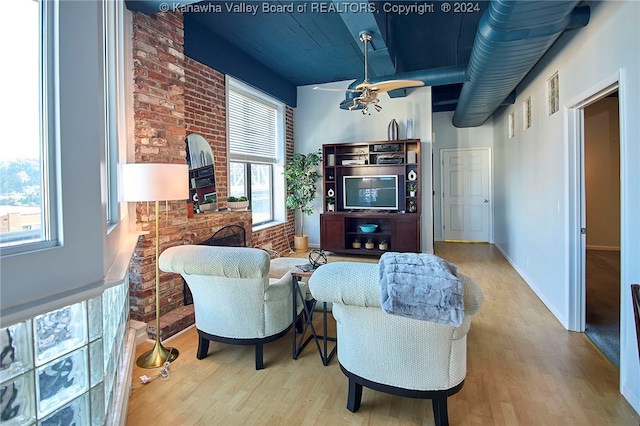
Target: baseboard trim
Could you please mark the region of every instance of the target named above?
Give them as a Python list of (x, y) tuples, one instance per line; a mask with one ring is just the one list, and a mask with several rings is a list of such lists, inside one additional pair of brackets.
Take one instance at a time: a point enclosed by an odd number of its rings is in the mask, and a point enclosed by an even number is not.
[(140, 344), (148, 339), (147, 324), (143, 322), (135, 320), (130, 320), (129, 325), (130, 329), (134, 330), (135, 334), (135, 344), (136, 346)]
[[(185, 333), (191, 329), (196, 327), (194, 323), (186, 328), (175, 334), (171, 336), (166, 339), (162, 339), (161, 342), (163, 343), (168, 342), (177, 337)], [(148, 342), (154, 344), (155, 344), (155, 339), (152, 339), (148, 338), (148, 336), (146, 332), (146, 327), (145, 330), (142, 340), (138, 340), (137, 343), (138, 345), (144, 342)]]
[(111, 414), (107, 419), (106, 424), (113, 426), (125, 426), (126, 422), (129, 398), (130, 398), (132, 375), (137, 343), (136, 340), (136, 328), (130, 327), (127, 334), (122, 356), (121, 355), (114, 391), (114, 396), (112, 404), (112, 410), (109, 410)]

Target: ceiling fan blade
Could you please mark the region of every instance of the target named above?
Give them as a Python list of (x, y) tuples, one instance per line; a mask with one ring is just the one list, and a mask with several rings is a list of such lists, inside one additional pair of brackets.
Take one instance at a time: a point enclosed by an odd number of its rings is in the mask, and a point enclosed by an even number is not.
[(387, 81), (373, 83), (362, 83), (355, 87), (360, 90), (365, 88), (369, 88), (370, 90), (375, 91), (380, 93), (398, 89), (413, 87), (417, 87), (424, 86), (424, 82), (416, 80), (391, 80)]
[(313, 88), (313, 90), (323, 91), (340, 92), (344, 93), (345, 92), (355, 93), (359, 93), (363, 90), (353, 89), (343, 89), (325, 88), (316, 86), (316, 87)]

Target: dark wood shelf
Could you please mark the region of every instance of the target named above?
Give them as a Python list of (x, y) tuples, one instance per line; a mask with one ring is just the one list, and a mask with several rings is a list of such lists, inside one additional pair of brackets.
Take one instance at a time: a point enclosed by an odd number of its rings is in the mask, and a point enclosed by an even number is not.
[[(420, 159), (420, 139), (409, 140), (362, 142), (323, 145), (323, 208), (324, 212), (321, 216), (321, 249), (343, 253), (379, 256), (386, 251), (420, 251), (421, 168)], [(398, 177), (398, 210), (393, 212), (379, 211), (353, 211), (344, 209), (343, 178), (347, 176), (366, 176), (369, 175), (394, 175)], [(364, 223), (375, 223), (379, 228), (373, 233), (364, 233), (359, 230), (357, 226)], [(408, 187), (410, 181), (419, 184), (416, 195), (410, 197)], [(350, 246), (356, 237), (363, 244), (361, 249), (355, 249)], [(368, 239), (372, 239), (377, 248), (367, 250), (364, 245)], [(389, 248), (384, 251), (378, 250), (378, 244), (383, 240), (387, 242)], [(334, 199), (333, 211), (328, 210), (327, 201), (330, 197)], [(343, 161), (353, 161), (359, 164), (343, 164)]]

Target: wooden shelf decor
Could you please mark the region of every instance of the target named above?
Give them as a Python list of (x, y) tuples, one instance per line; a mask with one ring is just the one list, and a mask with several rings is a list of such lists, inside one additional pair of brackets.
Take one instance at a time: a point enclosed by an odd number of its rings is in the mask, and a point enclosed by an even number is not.
[[(321, 246), (323, 250), (349, 254), (380, 255), (386, 251), (420, 252), (421, 171), (420, 139), (403, 140), (333, 144), (323, 144), (323, 198), (324, 212), (320, 217)], [(375, 232), (363, 232), (360, 227), (364, 224), (377, 224)]]

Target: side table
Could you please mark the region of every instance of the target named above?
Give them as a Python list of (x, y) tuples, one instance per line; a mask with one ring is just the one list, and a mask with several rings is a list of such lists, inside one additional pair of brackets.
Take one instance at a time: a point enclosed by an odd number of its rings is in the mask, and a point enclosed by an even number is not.
[[(295, 360), (310, 341), (314, 340), (324, 366), (327, 366), (336, 352), (337, 347), (337, 338), (327, 336), (327, 302), (323, 302), (323, 327), (322, 334), (318, 334), (313, 324), (313, 314), (317, 301), (313, 298), (307, 302), (297, 282), (303, 278), (308, 278), (313, 274), (314, 270), (305, 271), (295, 267), (291, 272), (292, 277), (293, 313), (294, 328), (293, 326), (292, 357)], [(302, 332), (298, 333), (295, 324), (297, 317), (297, 302), (299, 296), (303, 303), (303, 315), (305, 320)], [(336, 343), (329, 353), (328, 346), (328, 342), (336, 342)], [(310, 328), (311, 334), (305, 338), (306, 332)], [(319, 340), (323, 342), (322, 348)]]

